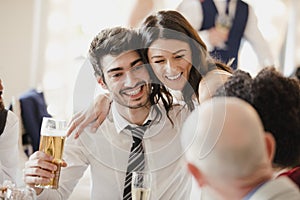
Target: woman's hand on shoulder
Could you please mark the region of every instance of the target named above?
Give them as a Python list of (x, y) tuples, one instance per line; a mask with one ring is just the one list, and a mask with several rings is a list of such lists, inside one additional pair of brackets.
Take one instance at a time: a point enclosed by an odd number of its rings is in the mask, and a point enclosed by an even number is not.
[(91, 123), (92, 123), (91, 128), (91, 132), (96, 132), (97, 129), (102, 123), (106, 117), (110, 109), (110, 106), (111, 102), (110, 97), (106, 94), (101, 94), (96, 97), (94, 101), (87, 109), (75, 114), (72, 118), (69, 124), (69, 127), (67, 132), (67, 136), (70, 136), (74, 131), (75, 133), (75, 139), (79, 137), (79, 136), (87, 126)]

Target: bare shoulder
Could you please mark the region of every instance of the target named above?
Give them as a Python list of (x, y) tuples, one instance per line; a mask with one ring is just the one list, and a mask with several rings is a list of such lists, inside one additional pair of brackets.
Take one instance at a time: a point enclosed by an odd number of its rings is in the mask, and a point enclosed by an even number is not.
[(199, 97), (200, 103), (212, 97), (212, 96), (219, 87), (223, 85), (232, 74), (229, 73), (229, 72), (222, 70), (217, 69), (209, 72), (208, 72), (200, 82), (199, 87)]

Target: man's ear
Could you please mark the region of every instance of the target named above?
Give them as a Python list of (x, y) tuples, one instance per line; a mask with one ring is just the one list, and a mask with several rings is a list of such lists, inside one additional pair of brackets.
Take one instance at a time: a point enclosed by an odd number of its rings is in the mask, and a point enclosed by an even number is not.
[(96, 77), (97, 81), (101, 86), (103, 89), (108, 89), (102, 77), (101, 77), (97, 75)]
[(199, 169), (193, 164), (191, 163), (186, 164), (188, 165), (188, 169), (192, 175), (193, 175), (197, 182), (199, 186), (199, 187), (203, 187), (205, 185), (205, 181), (203, 176)]
[(265, 140), (268, 156), (268, 157), (272, 164), (274, 158), (276, 147), (276, 142), (272, 134), (268, 132), (266, 132), (265, 135)]

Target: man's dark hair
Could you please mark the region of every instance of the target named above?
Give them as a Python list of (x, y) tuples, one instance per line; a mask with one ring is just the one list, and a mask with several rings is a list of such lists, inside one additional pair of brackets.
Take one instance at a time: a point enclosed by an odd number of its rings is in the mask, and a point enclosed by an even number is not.
[(249, 73), (241, 70), (237, 70), (231, 75), (233, 76), (229, 77), (225, 83), (217, 89), (213, 97), (218, 96), (238, 97), (246, 101), (251, 104), (251, 90), (252, 78)]
[(252, 103), (260, 115), (266, 131), (270, 132), (274, 135), (276, 142), (276, 151), (274, 159), (274, 163), (281, 167), (293, 167), (300, 164), (300, 88), (299, 81), (284, 76), (273, 68), (265, 68), (253, 79), (252, 90)]
[(276, 150), (273, 162), (275, 166), (282, 167), (293, 167), (300, 164), (300, 94), (300, 87), (299, 82), (295, 79), (285, 77), (273, 67), (267, 67), (260, 71), (256, 77), (252, 79), (249, 73), (238, 70), (227, 81), (224, 85), (217, 89), (217, 91), (214, 96), (232, 96), (240, 98), (251, 104), (257, 111), (262, 121), (265, 131), (270, 132), (274, 137), (276, 141)]
[(110, 28), (104, 29), (100, 32), (94, 38), (91, 43), (89, 51), (89, 58), (95, 72), (95, 75), (100, 76), (104, 80), (102, 61), (103, 57), (107, 55), (117, 56), (127, 51), (134, 50), (141, 55), (141, 38), (135, 30), (125, 28), (121, 27)]

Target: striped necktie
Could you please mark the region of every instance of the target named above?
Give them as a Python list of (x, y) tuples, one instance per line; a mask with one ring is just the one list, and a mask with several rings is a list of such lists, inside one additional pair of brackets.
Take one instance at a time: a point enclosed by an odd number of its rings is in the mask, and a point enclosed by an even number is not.
[(124, 187), (123, 198), (123, 200), (130, 200), (132, 199), (131, 192), (131, 188), (132, 172), (135, 171), (143, 171), (145, 166), (145, 161), (144, 150), (142, 142), (145, 131), (150, 123), (152, 121), (148, 120), (143, 126), (134, 127), (128, 126), (125, 128), (130, 130), (132, 134), (133, 142), (130, 153), (128, 163), (126, 175)]

